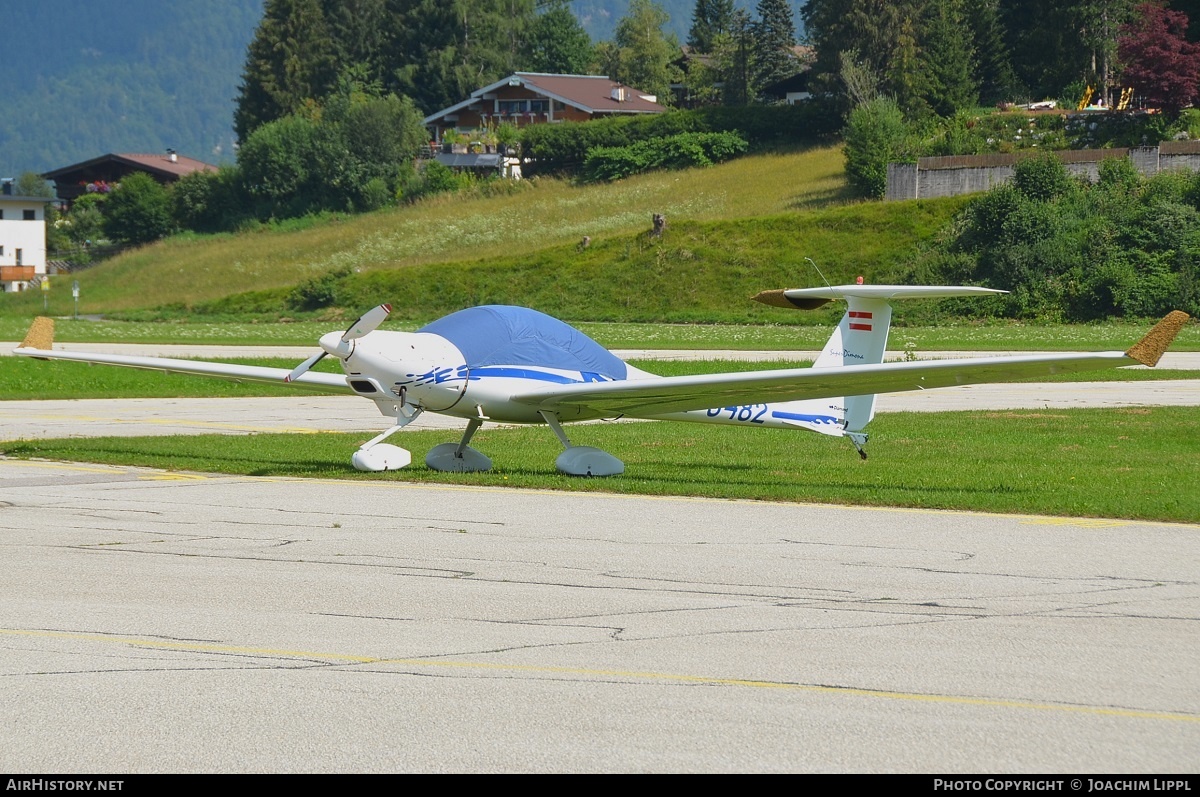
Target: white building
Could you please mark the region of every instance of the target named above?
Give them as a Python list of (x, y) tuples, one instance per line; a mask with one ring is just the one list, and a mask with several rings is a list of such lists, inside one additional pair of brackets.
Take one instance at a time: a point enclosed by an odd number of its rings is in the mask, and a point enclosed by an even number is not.
[(0, 291), (9, 292), (25, 290), (36, 276), (46, 274), (45, 208), (52, 199), (13, 195), (13, 183), (5, 180), (0, 186)]

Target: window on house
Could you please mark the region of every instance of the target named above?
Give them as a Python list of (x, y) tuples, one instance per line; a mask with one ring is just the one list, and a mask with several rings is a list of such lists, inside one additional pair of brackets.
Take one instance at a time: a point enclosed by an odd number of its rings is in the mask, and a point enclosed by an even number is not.
[(0, 209), (0, 220), (3, 220), (4, 216), (3, 215), (3, 211), (4, 210)]
[(515, 114), (524, 112), (526, 105), (526, 100), (499, 100), (499, 112), (502, 114)]
[(20, 247), (15, 250), (15, 265), (19, 266), (23, 265), (23, 251)]
[(549, 107), (549, 101), (544, 99), (539, 100), (531, 100), (529, 104), (529, 110), (534, 113), (544, 113), (548, 111)]
[(36, 220), (36, 215), (35, 210), (27, 209), (23, 211), (23, 219), (26, 221), (32, 221)]

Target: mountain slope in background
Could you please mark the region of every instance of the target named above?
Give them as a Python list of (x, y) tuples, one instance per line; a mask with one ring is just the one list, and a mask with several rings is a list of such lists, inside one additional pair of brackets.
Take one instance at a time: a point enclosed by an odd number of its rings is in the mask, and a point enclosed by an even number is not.
[[(629, 0), (571, 0), (570, 6), (583, 27), (594, 41), (611, 39), (617, 23), (628, 9)], [(656, 0), (671, 17), (665, 29), (666, 33), (674, 33), (681, 44), (686, 43), (688, 31), (691, 25), (696, 0)], [(799, 37), (803, 29), (799, 11), (805, 0), (789, 0), (793, 10), (793, 19)], [(745, 9), (752, 17), (756, 15), (757, 0), (735, 0), (735, 7)]]
[(168, 148), (214, 164), (233, 160), (232, 111), (248, 44), (261, 17), (263, 0), (207, 0), (203, 4), (177, 0), (63, 0), (45, 4), (6, 4), (4, 10), (5, 52), (0, 61), (0, 93), (5, 111), (0, 116), (0, 176), (15, 176), (26, 171), (42, 172), (111, 152), (161, 152)]
[[(234, 159), (233, 108), (248, 45), (262, 16), (264, 0), (208, 0), (198, 3), (181, 0), (59, 0), (53, 3), (5, 3), (3, 10), (4, 49), (0, 69), (0, 177), (13, 177), (28, 171), (41, 173), (112, 152), (160, 153), (170, 147), (190, 157), (221, 165)], [(610, 39), (617, 21), (627, 12), (628, 0), (573, 0), (572, 7), (593, 40)], [(685, 41), (695, 0), (659, 0), (671, 17), (669, 30)], [(753, 3), (738, 2), (753, 11)]]

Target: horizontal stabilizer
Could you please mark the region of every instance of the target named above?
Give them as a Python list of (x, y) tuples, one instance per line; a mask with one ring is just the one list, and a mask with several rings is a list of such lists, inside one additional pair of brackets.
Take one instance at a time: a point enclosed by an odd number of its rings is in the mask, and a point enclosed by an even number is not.
[(761, 292), (752, 299), (768, 305), (792, 309), (816, 309), (833, 300), (853, 298), (887, 300), (917, 298), (939, 298), (993, 295), (1007, 293), (1002, 290), (971, 286), (914, 286), (892, 285), (859, 285), (855, 284), (801, 289), (778, 289)]
[(799, 309), (810, 310), (817, 309), (831, 302), (832, 298), (789, 298), (786, 291), (781, 289), (763, 291), (752, 297), (752, 300), (771, 306), (787, 309)]

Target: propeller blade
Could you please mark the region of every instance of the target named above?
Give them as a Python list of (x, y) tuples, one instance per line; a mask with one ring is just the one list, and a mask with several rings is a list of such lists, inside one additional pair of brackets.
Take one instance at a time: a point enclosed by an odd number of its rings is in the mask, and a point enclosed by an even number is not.
[(355, 340), (368, 334), (376, 329), (389, 315), (391, 311), (391, 304), (381, 304), (366, 312), (350, 326), (342, 336), (343, 341)]
[(310, 357), (297, 366), (285, 379), (285, 382), (291, 382), (297, 379), (306, 372), (327, 355), (327, 352), (323, 351)]

